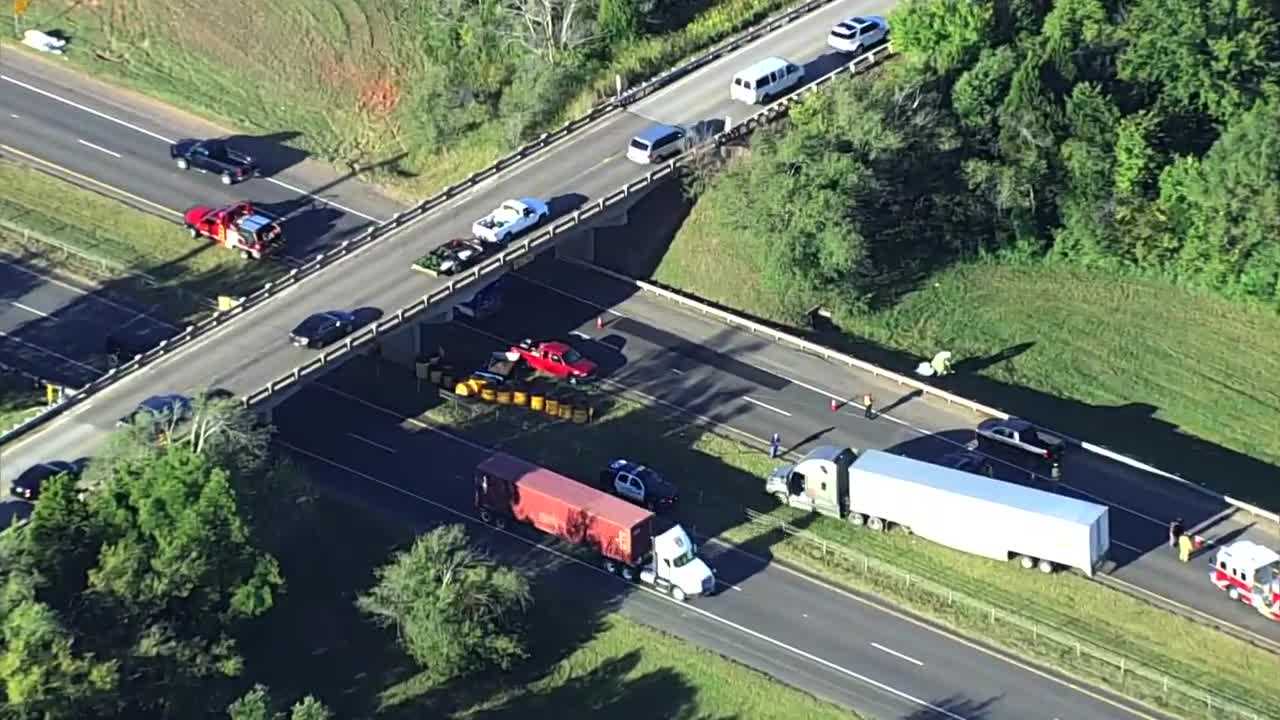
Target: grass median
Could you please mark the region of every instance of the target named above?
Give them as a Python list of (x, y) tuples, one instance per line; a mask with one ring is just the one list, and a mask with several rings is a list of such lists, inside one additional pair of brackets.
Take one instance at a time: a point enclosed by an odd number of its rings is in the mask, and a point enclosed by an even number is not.
[(106, 291), (133, 299), (175, 323), (190, 319), (210, 310), (219, 294), (238, 296), (257, 289), (272, 274), (280, 271), (276, 264), (250, 262), (207, 241), (191, 239), (175, 219), (171, 221), (142, 211), (118, 200), (10, 160), (0, 159), (0, 185), (6, 189), (0, 200), (0, 249), (22, 260), (60, 269), (91, 279)]
[[(961, 371), (947, 382), (958, 393), (1129, 454), (1225, 493), (1280, 509), (1280, 485), (1275, 479), (1280, 457), (1280, 435), (1259, 430), (1276, 426), (1278, 406), (1274, 383), (1280, 351), (1280, 320), (1273, 308), (1243, 304), (1159, 281), (1046, 262), (1007, 263), (992, 260), (963, 264), (940, 271), (889, 308), (845, 321), (843, 336), (831, 332), (817, 339), (829, 345), (841, 345), (863, 358), (908, 373), (917, 361), (944, 348), (955, 353)], [(785, 322), (759, 280), (763, 254), (755, 243), (721, 235), (714, 206), (696, 205), (653, 274), (655, 280), (730, 307)]]
[(15, 371), (0, 369), (0, 433), (5, 431), (32, 417), (46, 406), (45, 389), (36, 383), (34, 379)]
[[(377, 627), (354, 608), (354, 596), (373, 584), (373, 570), (412, 541), (415, 529), (406, 523), (322, 495), (312, 499), (300, 522), (281, 538), (277, 553), (289, 587), (278, 605), (244, 641), (246, 681), (267, 683), (281, 698), (314, 693), (333, 709), (336, 717), (499, 719), (561, 719), (569, 709), (592, 708), (595, 716), (625, 719), (731, 717), (771, 720), (850, 718), (849, 712), (781, 684), (721, 656), (589, 604), (581, 595), (535, 579), (530, 641), (531, 657), (508, 673), (487, 674), (449, 688), (432, 687), (419, 676), (411, 660), (398, 649), (393, 634)], [(484, 533), (473, 529), (475, 539), (484, 543)]]
[[(33, 3), (23, 18), (24, 27), (56, 27), (73, 39), (64, 58), (73, 66), (274, 143), (285, 143), (331, 162), (386, 163), (375, 176), (408, 198), (419, 199), (482, 168), (528, 139), (579, 115), (615, 91), (615, 75), (631, 86), (788, 6), (796, 0), (702, 0), (658, 3), (623, 37), (594, 28), (594, 11), (581, 6), (568, 14), (515, 3), (430, 4), (381, 3), (368, 0), (282, 0), (271, 3), (225, 0), (217, 5), (215, 16), (238, 19), (234, 27), (212, 32), (203, 29), (211, 7), (188, 0), (137, 0), (127, 3)], [(530, 27), (542, 29), (541, 12), (550, 12), (543, 36), (525, 37), (524, 11), (530, 13)], [(550, 42), (555, 48), (525, 47)]]
[[(662, 469), (682, 486), (682, 520), (698, 532), (796, 564), (851, 587), (880, 595), (966, 633), (1066, 672), (1187, 717), (1225, 717), (1220, 708), (1206, 715), (1201, 691), (1255, 707), (1271, 707), (1280, 701), (1280, 657), (1072, 573), (1046, 575), (971, 556), (901, 533), (876, 534), (838, 521), (778, 507), (763, 494), (763, 477), (775, 464), (760, 450), (704, 429), (679, 412), (642, 405), (620, 396), (605, 394), (582, 398), (598, 408), (593, 424), (582, 426), (525, 410), (456, 399), (445, 393), (445, 400), (420, 418), (425, 422), (451, 426), (482, 442), (505, 449), (579, 478), (592, 478), (609, 460), (623, 455)], [(803, 528), (808, 537), (829, 543), (832, 552), (855, 553), (868, 564), (823, 562), (813, 551), (814, 541), (777, 532), (770, 525), (746, 521), (747, 508)], [(393, 380), (397, 371), (411, 388), (411, 373), (399, 368), (381, 373), (379, 387), (368, 389), (369, 400), (409, 412), (407, 388)], [(956, 602), (939, 601), (938, 594), (921, 592), (921, 581), (953, 591)], [(989, 611), (977, 612), (961, 598), (972, 598), (999, 609), (994, 623)], [(1174, 687), (1143, 681), (1134, 668), (1167, 679)], [(1218, 592), (1206, 583), (1204, 593)]]

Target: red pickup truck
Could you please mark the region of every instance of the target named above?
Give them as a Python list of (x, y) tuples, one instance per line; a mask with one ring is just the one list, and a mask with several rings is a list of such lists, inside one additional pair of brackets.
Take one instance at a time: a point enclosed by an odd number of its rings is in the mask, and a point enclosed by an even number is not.
[(557, 341), (546, 341), (535, 343), (527, 339), (519, 344), (511, 347), (510, 351), (536, 371), (574, 383), (592, 378), (596, 372), (597, 365), (583, 356), (566, 343)]

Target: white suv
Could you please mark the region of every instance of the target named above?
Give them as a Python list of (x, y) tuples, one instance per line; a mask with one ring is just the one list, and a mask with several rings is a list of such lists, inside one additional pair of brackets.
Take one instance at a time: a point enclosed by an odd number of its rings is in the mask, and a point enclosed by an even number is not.
[(885, 18), (878, 16), (855, 16), (838, 23), (831, 29), (827, 42), (830, 47), (842, 53), (860, 53), (881, 42), (889, 32), (888, 24)]

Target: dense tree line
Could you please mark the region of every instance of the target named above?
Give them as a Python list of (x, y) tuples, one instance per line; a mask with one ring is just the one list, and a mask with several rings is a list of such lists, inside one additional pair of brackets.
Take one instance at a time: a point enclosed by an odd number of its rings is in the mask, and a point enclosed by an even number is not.
[[(0, 718), (19, 720), (230, 717), (237, 720), (327, 720), (332, 714), (317, 698), (275, 698), (264, 685), (247, 686), (246, 669), (237, 638), (265, 624), (287, 582), (275, 557), (263, 549), (307, 517), (296, 501), (307, 492), (291, 467), (271, 457), (270, 430), (229, 400), (199, 400), (192, 419), (173, 425), (142, 424), (124, 430), (90, 463), (81, 478), (64, 475), (46, 480), (28, 522), (0, 535)], [(446, 681), (493, 665), (507, 667), (524, 656), (521, 619), (530, 599), (527, 580), (515, 571), (495, 566), (456, 526), (430, 532), (378, 573), (378, 582), (358, 603), (374, 620), (396, 628), (403, 647), (435, 680)]]
[(1133, 0), (1125, 3), (1100, 0), (906, 0), (891, 17), (895, 45), (904, 57), (865, 77), (850, 79), (798, 106), (786, 126), (756, 138), (751, 154), (699, 188), (726, 237), (750, 227), (765, 283), (779, 305), (770, 311), (792, 317), (817, 301), (853, 313), (914, 283), (942, 262), (983, 251), (1062, 260), (1110, 270), (1156, 274), (1189, 284), (1275, 303), (1280, 300), (1280, 49), (1275, 6), (1251, 0)]

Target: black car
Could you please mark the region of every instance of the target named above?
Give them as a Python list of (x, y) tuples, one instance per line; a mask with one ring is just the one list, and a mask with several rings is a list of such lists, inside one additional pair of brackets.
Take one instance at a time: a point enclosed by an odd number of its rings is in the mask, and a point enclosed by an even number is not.
[(188, 397), (177, 394), (168, 394), (149, 397), (140, 403), (136, 409), (118, 421), (117, 425), (128, 425), (144, 422), (159, 426), (181, 422), (189, 418), (192, 413), (192, 403)]
[(178, 168), (184, 170), (191, 168), (220, 175), (222, 184), (229, 185), (257, 176), (260, 171), (252, 157), (233, 148), (226, 140), (220, 139), (201, 140), (193, 139), (182, 139), (170, 146), (170, 153)]
[(53, 461), (36, 465), (24, 472), (12, 483), (10, 492), (13, 496), (33, 503), (39, 498), (44, 482), (50, 478), (64, 474), (68, 474), (74, 477), (79, 475), (81, 468), (73, 463), (61, 461)]
[(674, 509), (679, 499), (677, 488), (653, 469), (638, 463), (623, 459), (616, 459), (609, 464), (607, 468), (601, 471), (599, 478), (600, 484), (609, 491), (632, 502), (656, 511), (665, 511)]
[(340, 311), (330, 311), (311, 315), (294, 328), (290, 335), (291, 340), (295, 346), (310, 348), (321, 348), (350, 334), (355, 328), (355, 319), (352, 314)]

